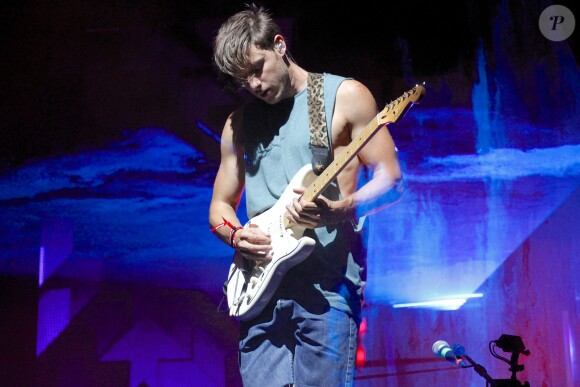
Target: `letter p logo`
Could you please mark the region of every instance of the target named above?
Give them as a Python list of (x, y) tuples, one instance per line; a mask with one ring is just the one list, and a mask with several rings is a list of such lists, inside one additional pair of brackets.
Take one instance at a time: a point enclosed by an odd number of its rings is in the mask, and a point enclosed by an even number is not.
[(560, 5), (551, 5), (542, 12), (539, 18), (539, 28), (542, 34), (548, 39), (552, 41), (562, 41), (568, 38), (573, 33), (575, 26), (575, 19), (573, 13), (567, 7)]
[(551, 15), (550, 20), (553, 20), (552, 30), (556, 30), (557, 25), (562, 24), (564, 21), (564, 16), (552, 16)]

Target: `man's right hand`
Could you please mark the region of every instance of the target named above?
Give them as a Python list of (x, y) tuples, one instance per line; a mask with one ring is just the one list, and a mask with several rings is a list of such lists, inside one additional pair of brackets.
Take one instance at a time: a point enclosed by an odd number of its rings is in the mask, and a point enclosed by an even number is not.
[(263, 232), (256, 224), (250, 224), (249, 227), (241, 229), (235, 235), (237, 250), (247, 259), (257, 261), (268, 261), (272, 259), (271, 251), (272, 251), (270, 234)]

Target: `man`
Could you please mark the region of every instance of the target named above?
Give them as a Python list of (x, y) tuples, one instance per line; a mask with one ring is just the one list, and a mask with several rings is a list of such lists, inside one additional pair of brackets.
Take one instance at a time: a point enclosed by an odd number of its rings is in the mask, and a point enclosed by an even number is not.
[[(361, 240), (354, 227), (359, 218), (397, 202), (402, 192), (402, 177), (393, 141), (386, 127), (380, 129), (338, 175), (336, 179), (316, 200), (309, 202), (300, 197), (304, 187), (295, 188), (294, 197), (285, 204), (288, 223), (307, 229), (306, 234), (315, 239), (316, 245), (311, 255), (286, 273), (269, 303), (257, 317), (242, 322), (239, 355), (240, 371), (245, 386), (331, 386), (352, 384), (357, 337), (363, 295), (365, 258)], [(265, 9), (251, 5), (231, 17), (221, 27), (214, 41), (214, 60), (219, 73), (232, 85), (241, 86), (256, 98), (233, 112), (227, 120), (222, 133), (220, 166), (215, 181), (209, 216), (212, 232), (225, 243), (230, 245), (247, 260), (265, 264), (272, 259), (273, 245), (271, 235), (253, 224), (243, 228), (236, 213), (244, 188), (249, 219), (273, 207), (296, 172), (311, 161), (312, 153), (309, 144), (310, 133), (306, 91), (309, 73), (293, 60), (279, 28)], [(324, 73), (324, 100), (328, 121), (328, 138), (333, 155), (337, 156), (378, 114), (376, 102), (370, 91), (358, 81)], [(357, 190), (360, 169), (364, 164), (372, 170), (372, 179)]]

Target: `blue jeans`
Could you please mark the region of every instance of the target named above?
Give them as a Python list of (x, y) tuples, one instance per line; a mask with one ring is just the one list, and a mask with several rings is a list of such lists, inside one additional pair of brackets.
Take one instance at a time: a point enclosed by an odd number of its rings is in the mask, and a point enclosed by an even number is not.
[(239, 345), (239, 365), (244, 387), (281, 387), (292, 384), (297, 387), (313, 386), (320, 387), (353, 386), (353, 381), (358, 329), (355, 319), (344, 311), (328, 308), (320, 313), (309, 312), (293, 300), (279, 300), (273, 309), (268, 309), (254, 320), (248, 323), (242, 323), (242, 333)]

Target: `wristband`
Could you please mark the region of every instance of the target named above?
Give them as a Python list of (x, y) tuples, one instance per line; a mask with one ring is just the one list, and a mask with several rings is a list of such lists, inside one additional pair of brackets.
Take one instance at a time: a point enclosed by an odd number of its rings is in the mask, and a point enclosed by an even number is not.
[(235, 249), (236, 247), (237, 249), (237, 245), (235, 241), (235, 233), (244, 227), (234, 227), (230, 232), (230, 246)]
[(229, 222), (229, 221), (222, 217), (223, 221), (223, 222), (219, 224), (214, 227), (211, 227), (210, 230), (212, 233), (219, 229), (220, 228), (227, 225), (230, 229), (234, 229), (235, 227), (234, 225)]

